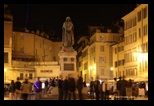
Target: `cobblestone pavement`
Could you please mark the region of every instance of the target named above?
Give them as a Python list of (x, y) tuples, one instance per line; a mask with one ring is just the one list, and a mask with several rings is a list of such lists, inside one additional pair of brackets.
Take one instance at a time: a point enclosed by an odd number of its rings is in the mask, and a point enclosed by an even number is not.
[[(40, 100), (58, 100), (58, 95), (50, 95), (48, 97), (44, 97)], [(136, 97), (138, 98), (134, 98), (134, 100), (148, 100), (148, 97)], [(89, 99), (89, 97), (87, 96), (83, 96), (83, 100), (96, 100), (94, 99)], [(9, 100), (9, 97), (4, 97), (4, 100)], [(78, 95), (76, 95), (76, 100), (80, 100), (78, 98)], [(109, 99), (112, 100), (113, 100), (113, 98)], [(32, 100), (33, 100), (33, 99), (32, 98)]]

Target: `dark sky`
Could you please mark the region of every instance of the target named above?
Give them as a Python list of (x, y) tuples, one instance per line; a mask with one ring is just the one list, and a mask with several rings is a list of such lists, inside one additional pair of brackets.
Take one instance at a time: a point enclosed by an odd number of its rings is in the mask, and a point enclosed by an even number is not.
[(50, 30), (55, 30), (55, 35), (61, 37), (62, 33), (62, 25), (65, 20), (67, 16), (71, 16), (70, 17), (74, 25), (74, 30), (75, 38), (76, 38), (86, 33), (89, 24), (90, 25), (101, 25), (106, 26), (114, 22), (119, 19), (120, 19), (125, 15), (131, 11), (135, 8), (136, 4), (9, 4), (9, 7), (13, 15), (14, 21), (14, 27), (19, 27), (23, 28), (27, 26), (29, 28), (36, 28), (40, 26), (42, 26), (44, 31), (48, 32)]

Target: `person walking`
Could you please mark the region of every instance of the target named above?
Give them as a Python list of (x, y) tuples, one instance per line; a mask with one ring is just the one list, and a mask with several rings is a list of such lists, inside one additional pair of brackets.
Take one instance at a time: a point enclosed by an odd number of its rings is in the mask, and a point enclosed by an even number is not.
[(63, 91), (62, 87), (63, 81), (63, 76), (61, 74), (60, 77), (58, 80), (58, 93), (59, 95), (58, 96), (59, 100), (63, 100)]
[(39, 77), (38, 77), (36, 82), (34, 83), (35, 95), (35, 99), (38, 100), (41, 98), (42, 85), (42, 82), (41, 82)]
[(79, 100), (82, 100), (82, 95), (83, 83), (83, 79), (78, 73), (77, 78), (78, 78), (77, 81), (77, 87), (79, 98)]
[(14, 80), (11, 80), (11, 85), (10, 83), (8, 90), (9, 88), (9, 96), (10, 100), (15, 100), (15, 85)]
[(27, 77), (23, 83), (22, 82), (21, 89), (22, 99), (24, 100), (28, 100), (28, 97), (31, 92), (32, 88), (32, 85), (29, 83)]
[(68, 100), (71, 100), (71, 95), (73, 95), (73, 99), (76, 100), (75, 92), (76, 86), (75, 82), (75, 78), (72, 77), (72, 74), (69, 75), (68, 84)]
[(17, 81), (15, 83), (15, 98), (16, 100), (20, 100), (21, 98), (21, 88), (20, 90), (21, 86), (21, 82), (19, 81), (20, 79), (21, 78), (17, 77)]
[(63, 100), (67, 100), (68, 94), (68, 76), (66, 76), (65, 79), (62, 84), (63, 94)]

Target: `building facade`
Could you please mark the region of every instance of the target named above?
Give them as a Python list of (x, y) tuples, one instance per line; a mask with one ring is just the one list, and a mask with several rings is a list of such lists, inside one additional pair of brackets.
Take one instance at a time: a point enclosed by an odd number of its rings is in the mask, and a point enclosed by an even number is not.
[(11, 68), (12, 56), (12, 40), (13, 26), (13, 17), (9, 9), (8, 8), (8, 7), (5, 3), (4, 5), (4, 80), (6, 83), (8, 78), (9, 80), (9, 77), (8, 73), (10, 73), (9, 70)]
[(148, 80), (148, 4), (139, 4), (134, 10), (127, 14), (123, 17), (122, 18), (124, 21), (124, 39), (125, 37), (124, 56), (125, 64), (124, 66), (126, 75), (128, 78), (132, 78), (135, 80), (139, 79), (142, 80)]
[[(120, 33), (112, 33), (112, 30), (108, 29), (107, 32), (103, 32), (99, 29), (96, 28), (96, 31), (88, 38), (82, 40), (82, 44), (79, 48), (78, 51), (80, 51), (80, 55), (78, 57), (78, 71), (83, 74), (82, 75), (85, 81), (88, 82), (91, 80), (91, 77), (96, 78), (98, 75), (101, 80), (108, 79), (113, 79), (113, 73), (111, 69), (110, 69), (112, 66), (112, 49), (111, 45), (116, 42), (118, 42), (119, 39), (122, 34)], [(88, 41), (88, 43), (84, 43)], [(78, 40), (81, 41), (81, 39)]]
[[(9, 82), (12, 80), (16, 80), (17, 77), (20, 77), (20, 80), (24, 80), (25, 78), (29, 78), (29, 80), (33, 82), (34, 81), (36, 77), (49, 78), (50, 76), (53, 77), (57, 77), (60, 70), (60, 67), (58, 62), (59, 58), (58, 54), (61, 48), (62, 42), (60, 41), (52, 42), (54, 41), (50, 40), (48, 35), (43, 32), (41, 32), (38, 30), (34, 31), (30, 31), (27, 29), (25, 29), (13, 28), (13, 16), (11, 15), (7, 5), (4, 5), (4, 80), (5, 82)], [(52, 71), (48, 71), (50, 67)], [(46, 70), (44, 71), (39, 71), (41, 70)], [(47, 70), (46, 68), (42, 67), (47, 67)]]

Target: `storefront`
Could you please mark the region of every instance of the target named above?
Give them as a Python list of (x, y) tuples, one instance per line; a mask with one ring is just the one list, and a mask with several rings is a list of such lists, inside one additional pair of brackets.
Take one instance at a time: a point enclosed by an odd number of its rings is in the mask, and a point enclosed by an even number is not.
[(36, 78), (39, 77), (40, 77), (41, 82), (42, 81), (46, 81), (44, 80), (51, 78), (55, 78), (53, 77), (58, 78), (56, 77), (60, 75), (60, 66), (58, 64), (54, 64), (50, 63), (51, 64), (47, 63), (49, 64), (45, 64), (37, 65), (35, 66), (36, 74)]

